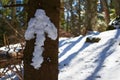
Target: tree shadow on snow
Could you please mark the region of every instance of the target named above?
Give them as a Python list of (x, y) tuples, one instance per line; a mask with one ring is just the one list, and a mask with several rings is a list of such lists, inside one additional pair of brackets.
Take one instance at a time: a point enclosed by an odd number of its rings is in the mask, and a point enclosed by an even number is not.
[[(115, 43), (116, 41), (114, 40), (117, 39), (119, 37), (120, 31), (117, 31), (115, 36), (114, 36), (114, 38), (110, 39), (107, 43), (104, 44), (105, 45), (99, 46), (99, 47), (106, 46), (99, 55), (98, 59), (99, 59), (97, 63), (98, 63), (97, 67), (95, 68), (94, 72), (84, 80), (95, 80), (97, 78), (97, 74), (102, 69), (103, 64), (106, 58), (109, 56), (115, 51), (115, 49), (111, 49), (112, 46), (114, 46)], [(109, 50), (111, 50), (110, 52)], [(107, 45), (107, 46), (106, 45)], [(98, 48), (99, 49), (99, 48)], [(108, 51), (109, 51), (109, 52)]]
[(59, 48), (65, 45), (66, 44), (68, 43), (64, 41), (68, 40), (66, 39), (64, 40), (60, 40), (59, 43)]
[[(65, 42), (64, 45), (68, 43), (69, 43), (71, 44), (67, 46), (59, 56), (59, 58), (60, 58), (71, 49), (79, 42), (81, 41), (83, 37), (78, 38), (76, 41)], [(61, 44), (60, 46), (62, 46)]]
[[(68, 56), (68, 57), (59, 63), (60, 64), (59, 69), (61, 69), (65, 67), (66, 65), (70, 65), (69, 64), (73, 58), (75, 58), (79, 53), (81, 51), (88, 47), (90, 44), (91, 43), (85, 43), (81, 46), (83, 47), (79, 47), (81, 48), (77, 51)], [(63, 54), (59, 56), (61, 57), (62, 56), (73, 47), (76, 45), (74, 44), (76, 44), (82, 39), (84, 38), (82, 37), (80, 38), (76, 41), (74, 42), (66, 48), (64, 50), (61, 54)]]

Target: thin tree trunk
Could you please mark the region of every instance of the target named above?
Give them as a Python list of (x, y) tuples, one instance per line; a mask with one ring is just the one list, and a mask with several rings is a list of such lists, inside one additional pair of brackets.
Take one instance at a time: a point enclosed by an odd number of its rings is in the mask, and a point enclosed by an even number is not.
[[(45, 42), (44, 48), (45, 48), (44, 54), (43, 52), (44, 62), (43, 61), (42, 65), (39, 70), (34, 69), (30, 64), (32, 59), (32, 55), (34, 48), (35, 39), (28, 41), (26, 41), (26, 46), (24, 52), (24, 80), (58, 80), (58, 39), (54, 41), (49, 38), (47, 38)], [(32, 17), (33, 17), (36, 10), (36, 9), (40, 7), (40, 5), (44, 8), (47, 14), (50, 18), (53, 23), (54, 23), (57, 28), (59, 27), (59, 10), (60, 4), (59, 0), (29, 0), (28, 2), (28, 6), (29, 5), (27, 10), (28, 14), (28, 20)], [(50, 63), (48, 59), (52, 60), (50, 61)]]
[[(13, 27), (17, 29), (17, 25), (16, 18), (16, 7), (11, 7), (11, 18), (12, 16), (11, 24), (15, 26)], [(16, 0), (11, 0), (12, 3), (10, 4), (12, 5), (16, 4)], [(14, 34), (14, 32), (10, 32), (13, 34)], [(18, 35), (16, 34), (15, 34), (16, 36)]]
[[(62, 23), (63, 25), (65, 20), (64, 17), (64, 1), (62, 0), (61, 0), (60, 4), (61, 2), (60, 9), (60, 27), (63, 28)], [(67, 32), (66, 28), (65, 26), (65, 29)]]
[[(16, 7), (12, 7), (12, 11), (11, 15), (12, 13), (12, 17), (13, 23), (15, 21), (16, 17), (15, 18), (16, 14)], [(12, 0), (12, 3), (13, 5), (16, 4), (16, 0)]]
[(79, 3), (78, 7), (79, 5), (78, 15), (79, 13), (79, 31), (81, 27), (81, 1), (79, 0), (78, 3), (79, 1), (78, 5)]
[(109, 13), (110, 15), (108, 5), (106, 0), (101, 0), (101, 2), (102, 2), (105, 15), (105, 20), (107, 25), (108, 25), (110, 21), (110, 17)]
[(71, 13), (70, 21), (70, 25), (71, 33), (74, 34), (75, 34), (74, 31), (74, 27), (75, 29), (74, 24), (74, 18), (73, 9), (73, 5), (72, 7), (73, 3), (73, 0), (71, 0), (69, 1), (70, 9), (70, 15)]

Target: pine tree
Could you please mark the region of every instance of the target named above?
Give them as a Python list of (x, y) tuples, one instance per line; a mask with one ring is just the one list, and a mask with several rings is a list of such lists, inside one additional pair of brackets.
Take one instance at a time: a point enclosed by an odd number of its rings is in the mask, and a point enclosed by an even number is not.
[[(34, 47), (35, 39), (34, 39), (27, 41), (26, 42), (26, 46), (24, 52), (24, 80), (58, 80), (58, 39), (54, 41), (49, 38), (46, 38), (45, 44), (44, 46), (45, 50), (43, 54), (44, 59), (44, 63), (43, 61), (42, 65), (39, 70), (34, 69), (33, 66), (30, 65), (32, 58), (32, 54), (34, 50)], [(28, 15), (28, 22), (31, 17), (34, 17), (34, 14), (36, 10), (37, 9), (42, 7), (46, 12), (47, 16), (49, 16), (51, 20), (55, 25), (58, 29), (59, 25), (59, 8), (60, 4), (59, 0), (49, 0), (51, 1), (43, 0), (29, 0), (28, 3), (28, 5), (26, 9), (27, 9)], [(49, 61), (49, 57), (50, 59), (52, 61)]]

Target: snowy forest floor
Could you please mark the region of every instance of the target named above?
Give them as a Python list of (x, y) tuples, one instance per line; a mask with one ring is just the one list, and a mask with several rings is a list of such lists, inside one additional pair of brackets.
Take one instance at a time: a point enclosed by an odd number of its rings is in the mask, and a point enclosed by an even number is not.
[[(112, 31), (107, 31), (100, 33), (96, 32), (92, 32), (86, 36), (80, 36), (73, 38), (60, 38), (59, 41), (59, 52), (60, 50), (59, 57), (59, 68), (60, 72), (59, 73), (59, 80), (120, 80), (120, 75), (119, 77), (120, 71), (120, 30), (110, 30)], [(88, 37), (92, 38), (91, 39), (95, 37), (100, 38), (100, 41), (94, 43), (86, 42), (86, 38)]]
[[(102, 32), (101, 33), (95, 32), (91, 32), (87, 35), (85, 36), (81, 36), (81, 35), (77, 37), (69, 38), (64, 37), (59, 38), (59, 67), (59, 75), (58, 73), (59, 80), (120, 80), (120, 75), (119, 77), (120, 71), (120, 30), (118, 29), (119, 30), (114, 30)], [(18, 80), (15, 75), (17, 75), (10, 72), (9, 72), (5, 75), (9, 74), (7, 77), (1, 77), (0, 80), (11, 80), (7, 78), (10, 76), (12, 76), (12, 78), (14, 80)], [(97, 42), (86, 42), (87, 37), (88, 38), (92, 39), (95, 38), (99, 38), (101, 39)], [(24, 68), (19, 66), (22, 66), (20, 65), (16, 65), (16, 67), (17, 67), (23, 71), (21, 68)], [(3, 69), (2, 67), (0, 70), (0, 74)], [(3, 50), (5, 48), (0, 48), (0, 50)], [(10, 75), (10, 73), (11, 73), (13, 74)], [(18, 47), (19, 49), (19, 46)]]

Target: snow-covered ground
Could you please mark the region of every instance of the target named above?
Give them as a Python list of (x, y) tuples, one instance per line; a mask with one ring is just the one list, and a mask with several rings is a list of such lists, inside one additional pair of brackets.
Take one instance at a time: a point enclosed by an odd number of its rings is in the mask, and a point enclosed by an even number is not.
[[(14, 59), (14, 62), (13, 59), (9, 59), (9, 60), (6, 59), (2, 60), (0, 56), (0, 67), (1, 65), (1, 64), (6, 63), (6, 65), (8, 65), (8, 63), (11, 64), (10, 62), (12, 61), (13, 65), (11, 65), (7, 66), (4, 68), (0, 68), (0, 80), (19, 80), (20, 79), (22, 74), (24, 73), (23, 66), (23, 61), (22, 61), (19, 59)], [(7, 50), (9, 54), (13, 54), (14, 55), (13, 51), (14, 52), (18, 52), (21, 48), (22, 50), (22, 43), (20, 44), (21, 43), (17, 44), (12, 45), (14, 44), (9, 45), (9, 47), (7, 46), (2, 47), (1, 46), (0, 51), (4, 51), (2, 52), (0, 53), (2, 54), (6, 54)]]
[[(60, 38), (59, 41), (59, 76), (59, 80), (120, 80), (120, 75), (119, 77), (120, 71), (120, 30), (110, 30), (112, 31), (107, 31), (100, 33), (94, 32), (88, 35), (83, 37), (84, 36), (80, 36), (73, 38)], [(97, 43), (87, 43), (85, 42), (87, 37), (98, 37), (102, 39)]]
[[(9, 69), (8, 67), (4, 68), (2, 68), (1, 67), (0, 72), (4, 72), (5, 74), (5, 76), (1, 77), (0, 76), (0, 80), (22, 80), (20, 79), (21, 77), (20, 76), (22, 75), (19, 75), (24, 73), (23, 68), (23, 64), (18, 64), (20, 65), (11, 65)], [(19, 73), (15, 72), (17, 71), (21, 72)], [(11, 69), (10, 68), (13, 68), (13, 70)]]
[[(80, 36), (73, 38), (60, 38), (59, 41), (59, 76), (58, 74), (59, 80), (120, 80), (120, 75), (119, 77), (120, 71), (120, 30), (112, 30), (110, 31), (106, 31), (101, 33), (93, 32), (90, 34), (86, 36)], [(98, 37), (102, 39), (97, 43), (91, 43), (85, 42), (87, 37)], [(14, 78), (14, 80), (18, 80), (16, 79)]]

